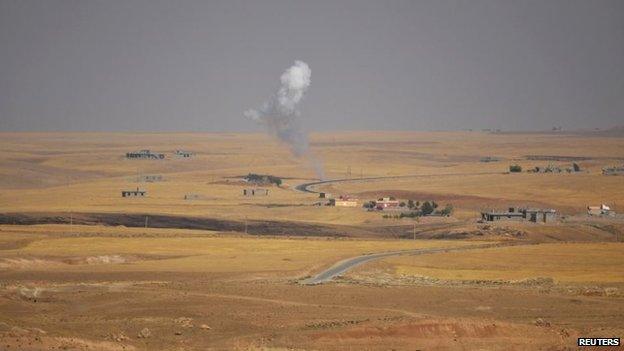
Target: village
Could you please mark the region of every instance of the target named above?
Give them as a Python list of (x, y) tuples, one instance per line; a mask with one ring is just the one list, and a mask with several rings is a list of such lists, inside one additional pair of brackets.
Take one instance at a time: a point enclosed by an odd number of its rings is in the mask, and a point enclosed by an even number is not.
[[(356, 196), (348, 194), (334, 195), (328, 192), (311, 190), (304, 186), (303, 191), (318, 193), (318, 200), (308, 204), (308, 206), (316, 206), (359, 209), (363, 211), (380, 213), (382, 219), (418, 219), (422, 217), (449, 217), (453, 215), (454, 207), (452, 203), (447, 203), (442, 207), (433, 199), (399, 199), (391, 195), (383, 196), (373, 199), (360, 199)], [(554, 223), (558, 221), (561, 215), (555, 208), (537, 208), (529, 206), (517, 206), (504, 209), (494, 209), (482, 210), (479, 217), (475, 217), (476, 223), (507, 221), (531, 223)], [(240, 189), (242, 197), (253, 198), (268, 198), (271, 193), (270, 186), (285, 189), (282, 178), (276, 176), (263, 174), (250, 173), (242, 177), (236, 177), (232, 184), (248, 185)], [(577, 163), (573, 162), (569, 167), (560, 166), (550, 163), (545, 166), (536, 166), (526, 172), (531, 173), (577, 173), (583, 171)], [(586, 213), (587, 217), (620, 218), (608, 204), (588, 204)], [(126, 153), (126, 158), (133, 159), (162, 160), (166, 159), (166, 153), (153, 153), (147, 149)], [(143, 198), (148, 196), (148, 191), (137, 186), (133, 189), (121, 190), (122, 197), (127, 198), (133, 197)], [(165, 181), (164, 177), (159, 174), (145, 174), (137, 177), (137, 182), (149, 183)], [(573, 160), (577, 161), (583, 158), (575, 158), (536, 156), (527, 156), (528, 160), (549, 161)], [(624, 167), (615, 167), (603, 167), (602, 175), (624, 175)], [(194, 193), (186, 193), (181, 195), (184, 200), (202, 200), (207, 199), (205, 195)], [(190, 151), (174, 150), (173, 155), (180, 158), (191, 158), (196, 154)], [(480, 159), (483, 163), (498, 162), (498, 158), (487, 156)], [(521, 172), (522, 168), (517, 165), (510, 165), (510, 173)]]

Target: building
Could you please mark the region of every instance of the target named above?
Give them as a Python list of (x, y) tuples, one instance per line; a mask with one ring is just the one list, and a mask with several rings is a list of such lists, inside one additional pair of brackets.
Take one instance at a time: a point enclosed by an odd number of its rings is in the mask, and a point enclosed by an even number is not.
[(613, 166), (615, 167), (611, 167), (603, 168), (602, 173), (604, 175), (624, 175), (624, 166)]
[(139, 177), (139, 181), (144, 182), (158, 182), (163, 181), (163, 176), (161, 175), (142, 175)]
[(555, 221), (556, 217), (556, 211), (553, 209), (527, 209), (522, 212), (525, 214), (525, 219), (535, 223), (540, 222), (547, 223)]
[(599, 205), (601, 206), (588, 206), (587, 209), (588, 215), (592, 216), (613, 215), (616, 213), (614, 211), (610, 209), (610, 207), (604, 204)]
[(334, 204), (335, 206), (344, 207), (357, 207), (358, 205), (358, 200), (354, 198), (352, 198), (347, 195), (343, 195), (336, 199), (335, 198)]
[(195, 154), (193, 153), (188, 151), (180, 150), (176, 150), (175, 153), (175, 155), (183, 158), (189, 158), (193, 156)]
[(153, 153), (149, 150), (148, 149), (144, 149), (136, 152), (130, 152), (126, 153), (126, 158), (133, 159), (164, 159), (165, 155), (161, 153)]
[(269, 192), (269, 190), (264, 188), (259, 188), (255, 189), (243, 189), (243, 195), (246, 196), (268, 196)]
[(137, 186), (136, 190), (125, 190), (121, 192), (122, 197), (145, 197), (147, 194), (148, 193), (144, 190), (140, 190)]
[(385, 198), (380, 198), (376, 203), (375, 208), (378, 210), (397, 209), (399, 206), (399, 201), (397, 200), (393, 197), (383, 197)]
[(552, 209), (538, 209), (516, 208), (511, 207), (506, 211), (490, 211), (481, 213), (481, 217), (483, 221), (497, 221), (504, 220), (527, 221), (538, 223), (548, 223), (556, 220), (556, 210)]

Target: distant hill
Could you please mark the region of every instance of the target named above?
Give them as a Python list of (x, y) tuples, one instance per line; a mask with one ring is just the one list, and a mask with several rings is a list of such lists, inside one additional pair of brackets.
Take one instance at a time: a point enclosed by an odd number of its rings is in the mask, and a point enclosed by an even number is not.
[(494, 134), (535, 134), (558, 135), (581, 135), (585, 136), (608, 137), (624, 137), (624, 125), (621, 125), (606, 129), (588, 129), (566, 130), (553, 130), (531, 131), (489, 131), (489, 133)]
[(581, 131), (576, 133), (587, 135), (597, 136), (608, 137), (624, 137), (624, 125), (620, 125), (614, 127), (602, 130)]

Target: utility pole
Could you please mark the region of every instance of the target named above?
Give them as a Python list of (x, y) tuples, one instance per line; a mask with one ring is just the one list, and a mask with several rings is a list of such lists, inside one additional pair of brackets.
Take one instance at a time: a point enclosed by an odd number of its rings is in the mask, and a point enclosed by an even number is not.
[(145, 216), (145, 224), (144, 226), (147, 230), (148, 224), (148, 216)]
[[(69, 201), (70, 205), (69, 211), (70, 219), (70, 233), (73, 233), (73, 213), (71, 204), (71, 200)], [(67, 192), (69, 195), (70, 191), (70, 178), (71, 177), (67, 176)]]
[(245, 234), (248, 234), (248, 229), (247, 216), (245, 216), (245, 229), (244, 227), (245, 231)]
[(416, 240), (416, 225), (414, 222), (413, 227), (413, 240)]

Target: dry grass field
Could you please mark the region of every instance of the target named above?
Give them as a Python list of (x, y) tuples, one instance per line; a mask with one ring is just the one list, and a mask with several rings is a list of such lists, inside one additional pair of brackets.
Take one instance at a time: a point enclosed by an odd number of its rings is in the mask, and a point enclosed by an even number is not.
[[(315, 205), (319, 195), (298, 191), (295, 186), (319, 179), (310, 161), (293, 157), (285, 148), (262, 134), (192, 133), (1, 133), (0, 143), (0, 349), (5, 350), (347, 350), (351, 349), (444, 350), (559, 350), (575, 348), (577, 336), (624, 336), (624, 221), (620, 218), (587, 218), (585, 207), (605, 203), (623, 212), (624, 177), (601, 175), (602, 167), (624, 163), (624, 139), (596, 134), (447, 132), (344, 132), (311, 135), (311, 151), (323, 163), (325, 179), (347, 179), (312, 187), (317, 190), (372, 200), (385, 196), (450, 204), (456, 209), (451, 217), (384, 219), (378, 211)], [(318, 273), (344, 259), (370, 253), (427, 248), (462, 248), (458, 251), (388, 257), (360, 265), (335, 281), (314, 286), (300, 285), (298, 280)], [(554, 223), (478, 222), (480, 209), (532, 206), (556, 208), (562, 216)], [(507, 174), (510, 164), (519, 164), (525, 169), (549, 164), (570, 167), (572, 161), (529, 160), (529, 155), (579, 158), (580, 174)], [(243, 189), (251, 187), (239, 178), (249, 173), (270, 174), (283, 178), (283, 186), (268, 186), (269, 196), (242, 196)], [(124, 154), (142, 149), (168, 154), (164, 160), (130, 160)], [(123, 198), (120, 191), (138, 188), (148, 191), (145, 198)], [(163, 175), (163, 182), (141, 182), (143, 175)], [(178, 148), (195, 154), (185, 159), (173, 154)], [(501, 245), (483, 250), (469, 247), (491, 242)], [(498, 158), (499, 162), (479, 162), (487, 156)]]
[(622, 243), (568, 243), (566, 244), (546, 244), (474, 250), (467, 252), (450, 252), (434, 255), (391, 257), (367, 266), (362, 269), (371, 270), (383, 266), (397, 276), (415, 276), (428, 277), (445, 280), (495, 280), (516, 281), (539, 278), (551, 278), (560, 283), (624, 283), (624, 257), (622, 253)]

